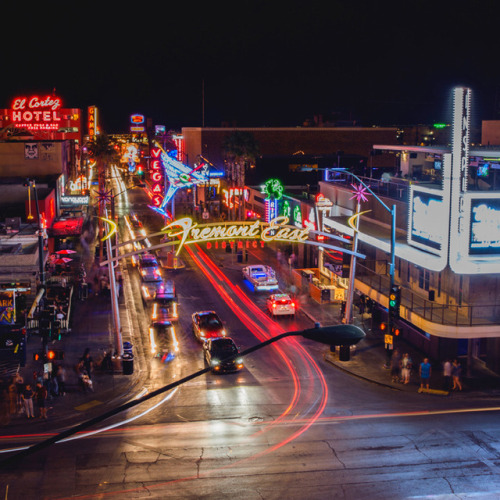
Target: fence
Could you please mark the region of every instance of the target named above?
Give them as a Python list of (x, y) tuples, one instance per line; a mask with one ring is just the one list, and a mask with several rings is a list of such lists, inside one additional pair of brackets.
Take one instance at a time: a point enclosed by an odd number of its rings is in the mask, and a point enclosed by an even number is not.
[[(426, 299), (414, 291), (402, 287), (401, 292), (401, 305), (408, 310), (431, 322), (445, 325), (458, 326), (473, 326), (490, 325), (500, 322), (500, 318), (493, 312), (499, 309), (497, 304), (466, 305), (442, 304)], [(362, 282), (378, 292), (388, 297), (389, 293), (390, 279), (388, 274), (381, 274), (376, 272), (372, 269), (358, 263), (356, 270), (356, 279)], [(389, 264), (384, 261), (387, 269)], [(381, 261), (376, 263), (380, 265)]]

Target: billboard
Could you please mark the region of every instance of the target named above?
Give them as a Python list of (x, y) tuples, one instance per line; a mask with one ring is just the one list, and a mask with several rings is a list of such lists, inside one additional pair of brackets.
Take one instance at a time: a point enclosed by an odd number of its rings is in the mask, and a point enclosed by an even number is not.
[(440, 255), (447, 250), (447, 228), (449, 223), (448, 210), (449, 202), (444, 202), (444, 191), (416, 186), (412, 186), (410, 193), (408, 243), (414, 246), (435, 254)]
[(481, 196), (473, 195), (469, 197), (470, 230), (469, 237), (469, 255), (483, 255), (487, 256), (496, 255), (500, 255), (500, 195), (495, 196), (485, 194)]

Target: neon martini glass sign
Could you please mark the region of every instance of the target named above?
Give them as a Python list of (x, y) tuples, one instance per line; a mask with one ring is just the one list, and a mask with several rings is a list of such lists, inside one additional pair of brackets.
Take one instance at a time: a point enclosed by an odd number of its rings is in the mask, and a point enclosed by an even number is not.
[(158, 145), (160, 152), (160, 160), (169, 184), (168, 188), (159, 207), (153, 206), (148, 206), (154, 210), (157, 211), (170, 218), (166, 211), (166, 206), (173, 198), (178, 189), (187, 188), (195, 185), (207, 183), (210, 179), (209, 167), (205, 162), (194, 168), (189, 167), (175, 158), (176, 151), (167, 153)]

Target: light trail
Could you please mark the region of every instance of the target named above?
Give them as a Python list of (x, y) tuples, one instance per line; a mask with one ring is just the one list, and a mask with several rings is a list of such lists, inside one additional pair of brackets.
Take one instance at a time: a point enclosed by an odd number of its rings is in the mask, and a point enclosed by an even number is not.
[[(273, 321), (252, 301), (248, 297), (239, 287), (235, 286), (198, 245), (194, 245), (198, 249), (198, 254), (203, 261), (218, 278), (220, 282), (224, 283), (243, 303), (266, 327), (263, 331), (259, 326), (256, 331), (264, 338), (260, 338), (254, 330), (253, 332), (259, 340), (267, 339), (271, 337), (270, 332), (274, 332), (275, 334), (284, 333), (284, 329), (279, 325)], [(323, 412), (327, 402), (328, 396), (328, 390), (325, 378), (319, 366), (316, 362), (299, 342), (295, 339), (286, 339), (288, 344), (302, 359), (306, 368), (311, 374), (311, 365), (314, 369), (321, 386), (321, 400), (315, 413), (304, 427), (285, 440), (266, 452), (268, 453), (277, 449), (291, 441), (306, 431)], [(289, 405), (288, 412), (282, 414), (274, 421), (277, 423), (281, 422), (285, 417), (296, 406), (299, 397), (295, 397), (293, 405)], [(188, 249), (189, 254), (208, 277), (211, 278), (200, 266), (199, 261), (192, 250)], [(246, 313), (243, 309), (239, 308), (237, 313), (246, 316), (247, 320), (253, 324), (255, 323)], [(285, 361), (288, 362), (287, 358), (280, 349), (280, 354)], [(296, 370), (292, 367), (292, 375), (298, 378)], [(315, 392), (311, 390), (306, 393), (310, 395)], [(227, 295), (226, 290), (222, 288), (223, 294)], [(314, 381), (314, 378), (310, 375), (309, 380)], [(264, 432), (268, 429), (264, 429), (259, 432)], [(219, 294), (221, 288), (217, 287)]]
[[(144, 416), (169, 400), (177, 392), (178, 388), (176, 388), (155, 404), (137, 415), (102, 428), (92, 431), (78, 433), (75, 435), (61, 440), (54, 444), (58, 444), (89, 437), (104, 432), (106, 432), (134, 421)], [(1, 449), (0, 454), (5, 453), (22, 451), (31, 447), (30, 446), (18, 447), (17, 448)], [(27, 435), (22, 437), (31, 436), (49, 437), (59, 434), (55, 433), (50, 434)], [(0, 439), (11, 438), (15, 436), (0, 436)], [(20, 435), (16, 437), (21, 437)]]

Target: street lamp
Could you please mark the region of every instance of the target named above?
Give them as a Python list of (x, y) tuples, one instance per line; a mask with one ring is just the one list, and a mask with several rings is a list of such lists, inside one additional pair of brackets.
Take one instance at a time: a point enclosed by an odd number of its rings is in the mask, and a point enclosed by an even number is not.
[[(390, 254), (390, 262), (389, 275), (390, 279), (389, 290), (389, 295), (394, 286), (395, 260), (395, 241), (396, 219), (396, 205), (392, 205), (391, 209), (372, 191), (370, 187), (363, 182), (358, 176), (353, 173), (340, 168), (330, 168), (326, 170), (340, 172), (349, 175), (362, 185), (391, 215), (391, 231)], [(351, 257), (351, 266), (349, 291), (346, 306), (346, 322), (349, 323), (352, 318), (352, 312), (354, 288), (355, 270), (355, 257), (354, 253)], [(392, 331), (392, 319), (389, 313), (387, 322), (389, 335)], [(357, 227), (355, 230), (355, 238), (357, 231)], [(359, 200), (358, 202), (358, 213), (359, 211)]]
[[(128, 402), (103, 414), (64, 431), (23, 450), (12, 456), (0, 461), (0, 466), (16, 464), (22, 458), (45, 448), (115, 415), (173, 389), (212, 370), (212, 366), (208, 366), (179, 380), (151, 392), (142, 397)], [(247, 355), (286, 337), (298, 336), (327, 345), (333, 350), (333, 346), (348, 346), (356, 344), (365, 337), (364, 330), (354, 325), (336, 325), (321, 327), (316, 323), (315, 327), (299, 331), (286, 332), (260, 343), (241, 352), (222, 360), (221, 363), (229, 362)]]

